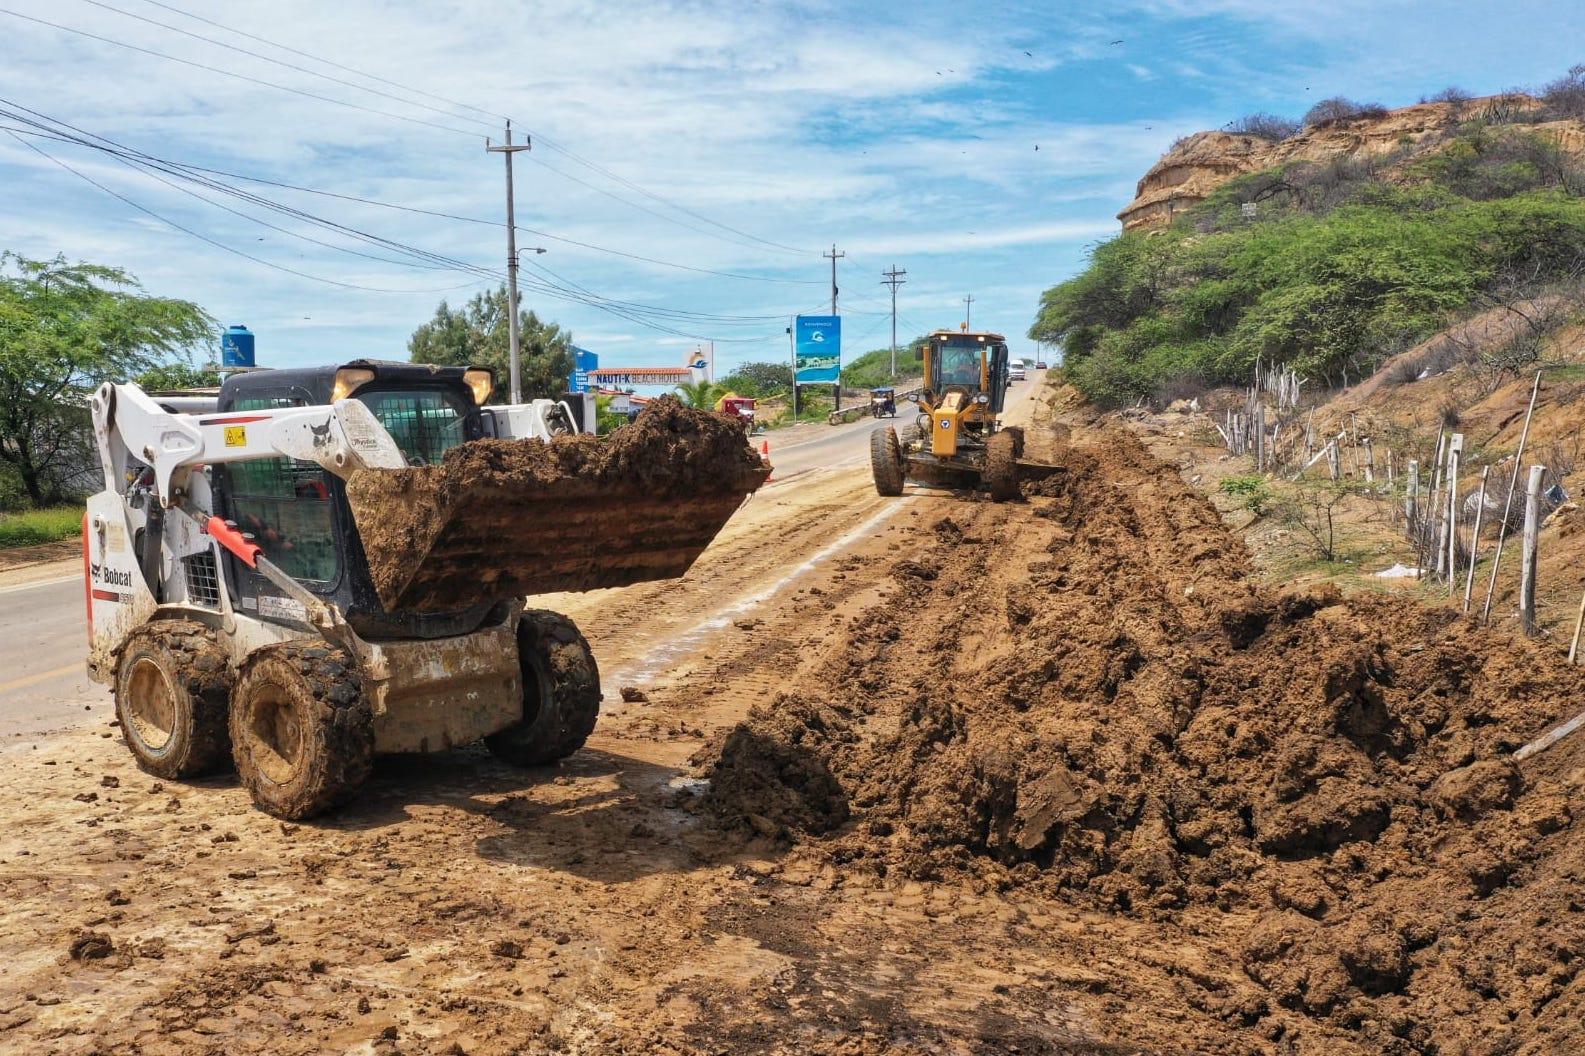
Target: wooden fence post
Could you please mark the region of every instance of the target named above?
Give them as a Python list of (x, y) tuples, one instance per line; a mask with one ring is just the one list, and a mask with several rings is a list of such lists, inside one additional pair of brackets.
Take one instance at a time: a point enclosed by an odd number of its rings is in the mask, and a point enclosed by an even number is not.
[(1447, 553), (1446, 566), (1449, 598), (1453, 594), (1457, 570), (1457, 559), (1458, 481), (1464, 437), (1463, 433), (1453, 433), (1449, 445), (1447, 471), (1448, 491), (1447, 534)]
[(1463, 611), (1468, 614), (1471, 604), (1473, 581), (1478, 555), (1479, 540), (1486, 500), (1486, 491), (1490, 468), (1488, 463), (1482, 470), (1478, 495), (1478, 503), (1471, 545), (1471, 550), (1463, 602)]
[(1525, 518), (1523, 531), (1520, 606), (1522, 627), (1526, 636), (1533, 637), (1535, 633), (1535, 589), (1537, 549), (1539, 525), (1539, 504), (1542, 480), (1545, 470), (1545, 466), (1533, 465), (1530, 469), (1526, 493)]

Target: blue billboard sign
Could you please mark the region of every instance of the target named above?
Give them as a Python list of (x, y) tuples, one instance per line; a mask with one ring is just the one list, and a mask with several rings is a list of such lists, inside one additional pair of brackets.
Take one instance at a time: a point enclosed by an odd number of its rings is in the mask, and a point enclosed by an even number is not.
[(569, 388), (573, 392), (584, 392), (591, 391), (593, 387), (590, 382), (589, 373), (598, 369), (598, 354), (575, 346), (573, 350), (575, 359), (574, 370)]
[(796, 316), (794, 323), (795, 384), (834, 383), (839, 380), (841, 319), (838, 315), (822, 316)]

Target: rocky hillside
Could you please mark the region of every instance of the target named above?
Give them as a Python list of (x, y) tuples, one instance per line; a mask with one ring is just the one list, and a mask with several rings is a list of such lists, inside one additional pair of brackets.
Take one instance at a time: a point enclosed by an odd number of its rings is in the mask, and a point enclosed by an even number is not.
[[(1512, 93), (1457, 102), (1431, 102), (1330, 121), (1307, 127), (1288, 139), (1274, 140), (1254, 135), (1217, 131), (1198, 132), (1177, 142), (1138, 183), (1135, 198), (1118, 215), (1125, 231), (1164, 226), (1176, 215), (1206, 199), (1212, 192), (1236, 177), (1297, 161), (1323, 163), (1342, 158), (1356, 159), (1373, 157), (1393, 162), (1433, 151), (1450, 141), (1461, 124), (1484, 117), (1497, 124), (1540, 109), (1543, 102), (1526, 94)], [(1585, 154), (1585, 126), (1575, 119), (1528, 124), (1570, 153)]]

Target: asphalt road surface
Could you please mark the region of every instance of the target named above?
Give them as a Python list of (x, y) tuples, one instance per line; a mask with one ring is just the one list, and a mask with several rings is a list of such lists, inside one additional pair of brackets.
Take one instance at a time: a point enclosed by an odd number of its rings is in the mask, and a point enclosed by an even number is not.
[(108, 718), (111, 711), (110, 695), (87, 677), (85, 663), (87, 645), (82, 576), (78, 573), (19, 586), (0, 587), (0, 739), (24, 737)]

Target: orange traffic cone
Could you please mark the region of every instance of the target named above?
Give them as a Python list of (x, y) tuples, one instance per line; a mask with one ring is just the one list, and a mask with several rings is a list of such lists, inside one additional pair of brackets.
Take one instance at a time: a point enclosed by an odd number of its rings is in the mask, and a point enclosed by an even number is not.
[[(762, 440), (761, 456), (762, 462), (769, 468), (773, 468), (771, 465), (768, 440)], [(764, 483), (768, 483), (774, 481), (774, 474), (766, 476)]]

